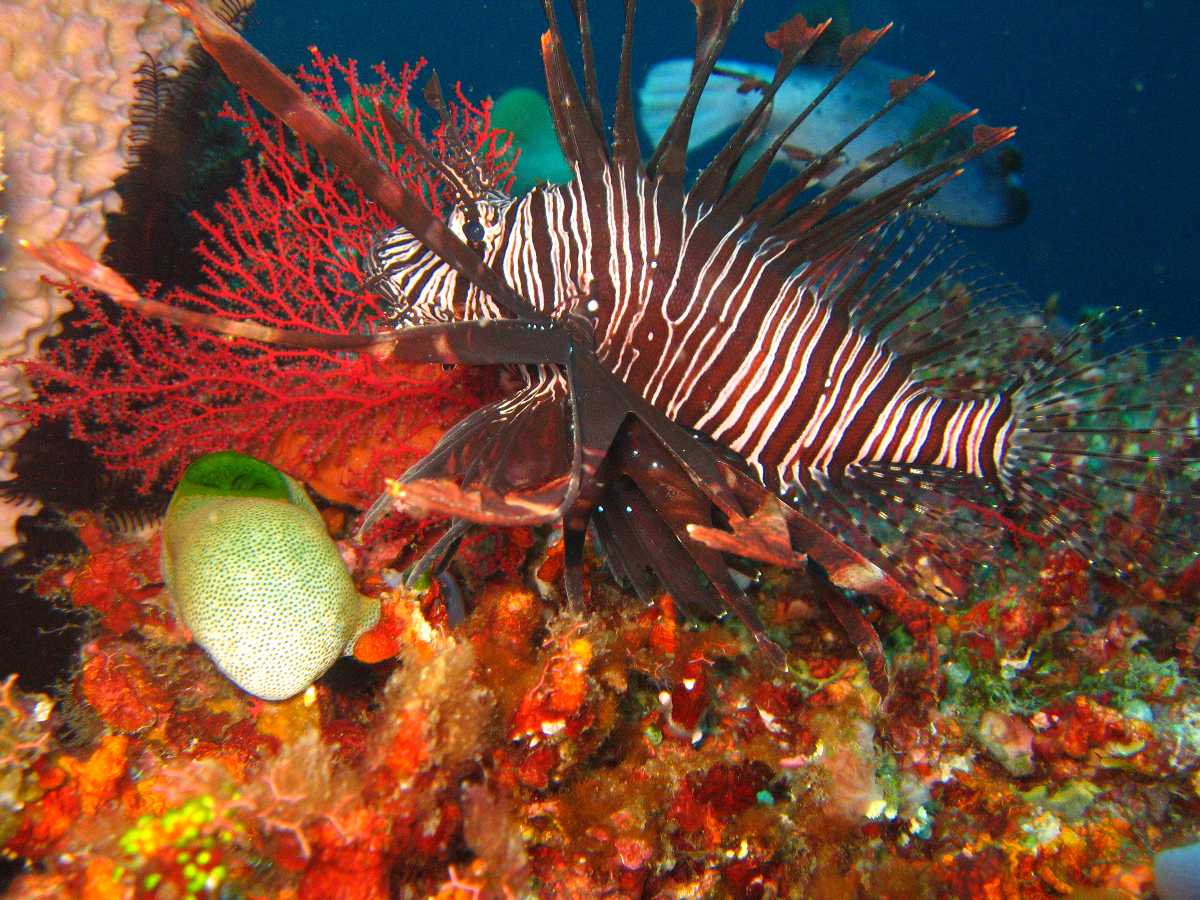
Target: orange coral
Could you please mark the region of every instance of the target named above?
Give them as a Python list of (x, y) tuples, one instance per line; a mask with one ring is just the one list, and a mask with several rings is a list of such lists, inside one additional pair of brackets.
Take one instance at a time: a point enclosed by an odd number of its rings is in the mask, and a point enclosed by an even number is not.
[(75, 606), (95, 609), (101, 616), (103, 624), (110, 632), (121, 633), (138, 623), (149, 622), (165, 623), (165, 610), (159, 605), (149, 601), (161, 594), (158, 541), (121, 540), (115, 538), (100, 526), (93, 517), (81, 513), (80, 535), (90, 553), (82, 567), (68, 577), (71, 601)]
[(99, 745), (85, 761), (80, 761), (68, 756), (61, 758), (58, 764), (74, 782), (81, 812), (85, 815), (92, 815), (103, 805), (117, 797), (118, 782), (125, 777), (128, 767), (129, 738), (125, 735), (105, 735), (100, 740)]

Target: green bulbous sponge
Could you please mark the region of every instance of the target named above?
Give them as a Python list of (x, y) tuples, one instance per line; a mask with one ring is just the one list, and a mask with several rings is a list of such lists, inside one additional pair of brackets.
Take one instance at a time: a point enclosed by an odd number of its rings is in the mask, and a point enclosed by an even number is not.
[(188, 466), (171, 499), (163, 526), (162, 570), (180, 620), (226, 676), (247, 692), (267, 700), (283, 700), (305, 690), (379, 620), (379, 602), (358, 594), (345, 564), (322, 519), (302, 485), (264, 462), (238, 453), (222, 452), (202, 457)]
[(574, 173), (564, 157), (559, 146), (548, 101), (544, 95), (533, 89), (518, 87), (505, 92), (493, 103), (490, 122), (492, 127), (512, 131), (515, 144), (522, 151), (515, 168), (514, 195), (520, 195), (539, 183), (561, 184), (571, 180)]

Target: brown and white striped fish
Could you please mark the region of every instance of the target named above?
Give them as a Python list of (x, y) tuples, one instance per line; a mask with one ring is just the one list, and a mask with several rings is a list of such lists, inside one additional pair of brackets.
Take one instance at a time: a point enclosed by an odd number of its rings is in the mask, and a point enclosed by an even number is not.
[[(862, 31), (843, 39), (831, 84), (760, 155), (747, 160), (778, 88), (828, 27), (796, 16), (765, 37), (780, 60), (756, 107), (696, 179), (685, 178), (691, 119), (742, 3), (738, 0), (695, 0), (698, 38), (691, 84), (662, 139), (644, 162), (635, 123), (630, 75), (634, 1), (628, 0), (612, 120), (601, 107), (586, 2), (571, 3), (582, 44), (582, 86), (567, 60), (553, 0), (543, 0), (548, 22), (541, 49), (556, 132), (574, 174), (570, 182), (509, 199), (478, 179), (469, 166), (437, 163), (463, 200), (446, 223), (429, 212), (286, 78), (194, 0), (174, 0), (226, 72), (357, 182), (400, 226), (376, 241), (367, 284), (393, 301), (396, 329), (355, 339), (261, 330), (209, 317), (209, 327), (272, 341), (390, 353), (405, 360), (514, 366), (525, 382), (512, 396), (469, 415), (367, 512), (363, 530), (394, 506), (446, 514), (452, 527), (413, 570), (414, 576), (443, 564), (472, 525), (560, 524), (563, 530), (567, 598), (581, 604), (584, 537), (592, 526), (615, 573), (644, 596), (665, 588), (685, 609), (713, 615), (731, 609), (773, 660), (785, 659), (729, 568), (726, 553), (808, 570), (815, 590), (858, 645), (877, 687), (887, 686), (881, 644), (870, 623), (835, 583), (850, 571), (871, 573), (865, 584), (880, 603), (907, 612), (929, 585), (879, 532), (916, 515), (932, 525), (937, 551), (950, 560), (1004, 514), (1124, 571), (1139, 563), (1126, 550), (1106, 551), (1096, 534), (1101, 514), (1127, 523), (1130, 496), (1176, 497), (1166, 479), (1182, 473), (1178, 445), (1194, 438), (1194, 415), (1145, 400), (1158, 375), (1143, 371), (1137, 399), (1115, 374), (1152, 351), (1127, 350), (1096, 360), (1093, 345), (1135, 321), (1116, 311), (1056, 338), (1008, 311), (1005, 287), (955, 259), (954, 243), (930, 226), (908, 227), (908, 214), (968, 161), (1011, 138), (1014, 129), (975, 127), (972, 144), (850, 207), (844, 203), (861, 185), (960, 126), (967, 113), (907, 144), (886, 148), (813, 195), (844, 147), (929, 79), (924, 75), (894, 81), (886, 103), (784, 185), (765, 193), (765, 173), (780, 147), (888, 29)], [(148, 300), (125, 303), (170, 319)], [(394, 137), (406, 140), (404, 126), (389, 122)]]
[[(1189, 434), (1192, 427), (1136, 428), (1124, 420), (1129, 408), (1086, 402), (1112, 394), (1094, 381), (1104, 375), (1081, 357), (1087, 345), (1134, 320), (1105, 316), (1030, 356), (1026, 375), (991, 380), (992, 390), (947, 391), (930, 376), (954, 358), (997, 359), (1029, 335), (1004, 305), (1003, 289), (954, 262), (930, 234), (907, 235), (903, 215), (970, 158), (1011, 137), (1012, 129), (977, 129), (974, 146), (856, 211), (838, 207), (855, 188), (919, 147), (892, 147), (805, 204), (789, 205), (839, 155), (836, 147), (774, 196), (755, 202), (769, 148), (739, 182), (731, 175), (775, 89), (823, 29), (795, 18), (767, 39), (783, 56), (764, 101), (692, 187), (683, 185), (681, 152), (694, 102), (737, 4), (699, 3), (702, 39), (690, 95), (647, 166), (636, 160), (626, 98), (618, 107), (612, 147), (603, 142), (585, 49), (585, 92), (580, 95), (566, 69), (554, 17), (542, 48), (561, 142), (575, 172), (569, 184), (540, 187), (517, 199), (484, 199), (458, 207), (449, 224), (522, 297), (552, 320), (576, 323), (600, 366), (662, 415), (735, 454), (764, 486), (785, 496), (793, 514), (808, 516), (887, 572), (886, 581), (916, 591), (920, 578), (876, 540), (866, 520), (892, 517), (886, 502), (894, 499), (935, 516), (947, 514), (920, 495), (960, 496), (1034, 514), (1044, 532), (1072, 543), (1090, 558), (1102, 556), (1090, 520), (1100, 502), (1097, 491), (1079, 491), (1080, 469), (1060, 463), (1087, 457), (1144, 466), (1152, 457), (1122, 447), (1139, 436)], [(378, 284), (405, 323), (508, 317), (486, 293), (403, 227), (381, 237), (370, 261)], [(508, 419), (569, 393), (568, 377), (560, 367), (526, 368), (527, 400), (509, 401)], [(861, 32), (842, 42), (840, 80), (887, 29)], [(922, 76), (892, 84), (891, 102), (846, 137), (847, 142), (926, 81)], [(619, 542), (662, 578), (665, 568), (640, 541)], [(607, 505), (597, 502), (591, 512), (603, 533), (621, 529)], [(946, 298), (970, 282), (972, 304), (956, 310)], [(1151, 490), (1143, 482), (1109, 478), (1106, 483), (1131, 492)], [(752, 540), (717, 544), (755, 557)], [(690, 550), (695, 532), (674, 537)], [(423, 480), (433, 473), (421, 465), (411, 476)], [(799, 549), (820, 560), (819, 547)]]

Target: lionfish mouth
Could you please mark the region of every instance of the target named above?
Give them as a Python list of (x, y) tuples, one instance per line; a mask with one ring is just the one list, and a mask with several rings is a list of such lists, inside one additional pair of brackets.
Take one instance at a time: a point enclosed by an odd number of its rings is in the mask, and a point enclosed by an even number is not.
[[(460, 199), (451, 226), (438, 217), (303, 92), (198, 0), (170, 0), (228, 75), (344, 173), (397, 224), (374, 243), (365, 284), (392, 302), (399, 327), (356, 337), (324, 335), (205, 315), (143, 298), (118, 275), (59, 246), (40, 249), (44, 259), (147, 316), (277, 345), (348, 350), (416, 362), (518, 367), (519, 391), (466, 417), (367, 511), (361, 531), (395, 509), (445, 515), (452, 525), (409, 575), (439, 572), (470, 527), (555, 524), (563, 531), (566, 594), (571, 604), (584, 604), (583, 549), (590, 530), (618, 578), (646, 597), (665, 589), (685, 610), (713, 616), (731, 611), (776, 665), (787, 661), (727, 564), (731, 555), (805, 570), (814, 591), (855, 642), (877, 689), (887, 693), (887, 672), (880, 638), (845, 588), (867, 593), (933, 639), (915, 618), (913, 598), (941, 599), (921, 565), (905, 554), (902, 536), (919, 523), (925, 535), (920, 553), (947, 561), (1016, 529), (1064, 542), (1120, 574), (1145, 564), (1123, 550), (1105, 550), (1098, 525), (1106, 516), (1129, 520), (1119, 505), (1132, 496), (1180, 497), (1154, 476), (1196, 431), (1157, 406), (1124, 401), (1116, 364), (1156, 349), (1128, 349), (1096, 359), (1096, 342), (1133, 328), (1136, 318), (1113, 312), (1059, 337), (1009, 311), (1009, 288), (961, 261), (951, 240), (931, 226), (909, 227), (908, 215), (970, 160), (1010, 140), (1015, 129), (975, 126), (968, 146), (850, 207), (843, 202), (865, 183), (945, 138), (973, 114), (958, 115), (907, 143), (887, 148), (813, 195), (845, 146), (928, 81), (933, 73), (896, 80), (877, 111), (783, 185), (764, 195), (766, 172), (783, 141), (889, 30), (862, 30), (842, 40), (829, 86), (770, 146), (755, 156), (758, 126), (784, 80), (830, 26), (794, 16), (765, 38), (780, 58), (757, 106), (694, 181), (684, 175), (696, 106), (742, 4), (737, 0), (695, 0), (698, 36), (690, 86), (662, 139), (644, 155), (635, 124), (630, 74), (634, 2), (627, 0), (614, 111), (602, 109), (586, 2), (571, 4), (582, 44), (582, 84), (569, 63), (552, 0), (540, 46), (555, 129), (574, 178), (512, 199), (481, 178), (465, 146), (437, 159), (382, 104), (374, 109), (395, 141), (423, 154)], [(1012, 183), (1007, 198), (1018, 218), (1029, 208), (1023, 191)], [(426, 94), (439, 112), (446, 108), (436, 85)], [(1118, 474), (1095, 474), (1095, 460)]]

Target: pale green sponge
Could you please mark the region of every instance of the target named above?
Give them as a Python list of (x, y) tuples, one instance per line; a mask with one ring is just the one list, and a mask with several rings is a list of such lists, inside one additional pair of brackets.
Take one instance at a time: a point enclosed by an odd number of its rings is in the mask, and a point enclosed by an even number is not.
[(219, 452), (202, 457), (189, 465), (170, 502), (163, 527), (162, 569), (179, 618), (224, 674), (245, 691), (267, 700), (283, 700), (307, 688), (353, 645), (358, 636), (379, 621), (379, 603), (358, 593), (337, 547), (302, 485), (264, 462), (235, 452)]

